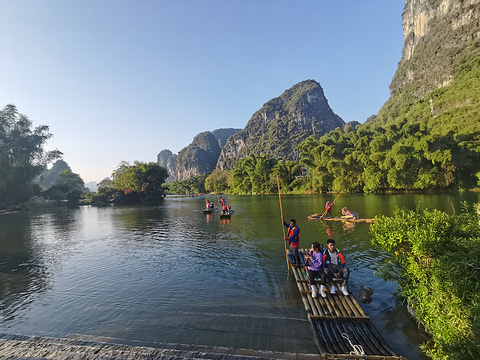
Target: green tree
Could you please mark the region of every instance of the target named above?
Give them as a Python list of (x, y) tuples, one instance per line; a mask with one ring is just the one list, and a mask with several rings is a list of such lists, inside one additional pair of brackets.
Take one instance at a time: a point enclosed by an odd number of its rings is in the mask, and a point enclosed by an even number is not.
[(165, 189), (166, 193), (171, 194), (183, 195), (190, 194), (206, 193), (205, 186), (207, 176), (206, 174), (202, 174), (186, 180), (172, 182), (165, 185)]
[(237, 194), (268, 193), (276, 192), (276, 177), (274, 180), (273, 170), (278, 161), (265, 155), (256, 156), (252, 154), (247, 157), (239, 160), (235, 165), (232, 175), (232, 192)]
[(79, 204), (80, 198), (82, 194), (86, 190), (84, 186), (84, 182), (78, 174), (72, 172), (70, 168), (63, 170), (59, 173), (59, 177), (54, 185), (49, 188), (46, 192), (47, 197), (53, 200), (67, 200), (67, 205), (71, 206), (75, 206)]
[(33, 180), (45, 169), (47, 165), (60, 157), (63, 154), (57, 150), (46, 152), (44, 148), (48, 139), (53, 135), (49, 133), (48, 126), (42, 125), (32, 129), (32, 123), (26, 115), (19, 114), (15, 105), (9, 104), (0, 111), (0, 207), (5, 207), (25, 201), (40, 190), (34, 185)]
[(112, 175), (112, 183), (115, 193), (115, 201), (122, 202), (153, 201), (162, 199), (164, 194), (163, 184), (168, 176), (167, 170), (156, 163), (152, 162), (146, 163), (136, 161), (130, 166), (128, 162), (122, 161)]
[(285, 161), (278, 161), (272, 169), (271, 180), (272, 178), (275, 185), (276, 183), (276, 176), (279, 176), (280, 183), (280, 187), (283, 192), (289, 192), (302, 185), (301, 181), (297, 181), (297, 176), (300, 176), (302, 172), (302, 167), (299, 163), (294, 161), (287, 160)]
[(102, 196), (110, 197), (114, 194), (114, 189), (112, 180), (108, 177), (106, 177), (97, 184), (97, 195)]
[(228, 193), (230, 190), (230, 179), (232, 172), (231, 170), (215, 170), (209, 175), (208, 175), (205, 181), (205, 188), (206, 192), (213, 192), (219, 194), (224, 193)]

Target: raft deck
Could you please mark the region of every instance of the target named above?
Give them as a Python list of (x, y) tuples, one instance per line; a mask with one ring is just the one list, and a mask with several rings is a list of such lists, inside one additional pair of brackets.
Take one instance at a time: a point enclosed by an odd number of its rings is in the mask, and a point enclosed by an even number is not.
[(334, 221), (338, 221), (357, 222), (362, 222), (373, 223), (375, 219), (369, 218), (361, 218), (357, 219), (341, 217), (336, 217), (328, 218), (322, 217), (322, 215), (317, 213), (315, 214), (309, 215), (308, 218), (310, 220), (319, 220)]
[[(300, 291), (308, 319), (311, 323), (314, 333), (314, 340), (323, 359), (356, 359), (381, 360), (407, 360), (406, 358), (396, 355), (376, 329), (350, 291), (349, 296), (344, 296), (338, 288), (335, 295), (330, 294), (330, 285), (326, 286), (327, 298), (322, 298), (319, 293), (317, 298), (311, 297), (311, 289), (308, 274), (300, 269), (291, 267)], [(360, 345), (363, 349), (365, 355), (353, 354), (353, 345)]]

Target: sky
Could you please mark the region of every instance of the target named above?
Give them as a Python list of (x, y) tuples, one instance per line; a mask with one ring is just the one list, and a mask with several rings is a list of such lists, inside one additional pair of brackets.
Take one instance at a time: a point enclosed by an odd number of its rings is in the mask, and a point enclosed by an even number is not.
[(73, 172), (79, 174), (85, 182), (98, 182), (111, 175), (121, 161), (155, 162), (160, 151), (168, 149), (175, 153), (189, 145), (197, 133), (223, 128), (244, 128), (251, 117), (265, 103), (299, 82), (312, 78), (320, 83), (332, 110), (346, 121), (363, 121), (377, 112), (389, 97), (389, 86), (401, 57), (403, 46), (402, 14), (405, 0), (242, 0), (0, 0), (0, 41), (2, 48), (0, 59), (0, 108), (12, 103), (37, 126), (48, 125), (53, 136), (46, 145), (47, 150), (59, 149)]

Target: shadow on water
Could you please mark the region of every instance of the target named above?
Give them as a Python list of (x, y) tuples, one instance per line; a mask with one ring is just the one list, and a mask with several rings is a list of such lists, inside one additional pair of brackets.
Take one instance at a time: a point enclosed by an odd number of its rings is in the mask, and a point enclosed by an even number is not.
[[(287, 276), (282, 227), (278, 197), (272, 196), (229, 196), (227, 200), (236, 211), (230, 220), (220, 219), (218, 212), (208, 215), (202, 213), (205, 198), (169, 197), (159, 206), (64, 209), (54, 212), (3, 215), (0, 220), (0, 330), (28, 335), (67, 336), (72, 334), (116, 338), (125, 343), (156, 346), (178, 344), (303, 353), (317, 353), (299, 292), (292, 275)], [(386, 254), (371, 247), (367, 223), (348, 225), (339, 222), (307, 221), (307, 215), (322, 212), (327, 195), (282, 195), (283, 208), (286, 219), (296, 218), (301, 230), (301, 247), (308, 247), (315, 240), (325, 245), (327, 238), (334, 238), (345, 256), (352, 272), (350, 287), (356, 296), (363, 284), (374, 288), (373, 301), (362, 306), (382, 335), (397, 353), (412, 359), (423, 359), (418, 346), (425, 338), (405, 309), (392, 295), (397, 286), (374, 275)], [(365, 217), (393, 213), (396, 205), (414, 209), (417, 202), (451, 213), (460, 201), (478, 202), (478, 194), (467, 199), (465, 195), (414, 195), (390, 196), (342, 194), (334, 207), (334, 215), (338, 215), (343, 205)]]

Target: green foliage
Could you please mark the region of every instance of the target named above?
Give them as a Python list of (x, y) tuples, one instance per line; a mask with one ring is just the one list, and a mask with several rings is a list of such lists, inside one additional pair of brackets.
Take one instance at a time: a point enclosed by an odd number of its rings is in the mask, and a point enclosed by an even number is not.
[(207, 175), (203, 174), (191, 178), (186, 180), (173, 182), (169, 183), (165, 185), (165, 190), (167, 194), (175, 194), (180, 195), (206, 193), (205, 186)]
[[(358, 127), (356, 131), (351, 128), (339, 128), (319, 138), (311, 136), (299, 145), (300, 163), (308, 169), (309, 176), (305, 187), (314, 192), (322, 192), (330, 190), (349, 192), (374, 192), (451, 189), (456, 188), (471, 188), (479, 184), (480, 160), (480, 49), (480, 41), (476, 41), (459, 53), (451, 54), (444, 59), (454, 73), (453, 79), (448, 86), (429, 92), (425, 89), (439, 87), (430, 82), (438, 79), (419, 79), (413, 82), (403, 81), (409, 71), (424, 69), (418, 73), (426, 74), (432, 58), (438, 51), (437, 43), (423, 43), (416, 49), (413, 58), (401, 64), (392, 83), (393, 94), (380, 111), (375, 120)], [(437, 31), (447, 31), (440, 27)]]
[(47, 197), (52, 200), (67, 200), (67, 204), (70, 206), (75, 206), (79, 204), (81, 195), (85, 190), (84, 186), (84, 182), (78, 174), (72, 172), (70, 168), (63, 170), (59, 173), (59, 176), (55, 184), (48, 189), (45, 193)]
[(279, 177), (280, 184), (282, 192), (289, 192), (297, 190), (304, 184), (298, 177), (302, 172), (302, 166), (294, 161), (287, 160), (283, 161), (272, 158), (264, 154), (257, 156), (251, 155), (238, 161), (235, 165), (231, 178), (230, 187), (230, 193), (237, 194), (268, 194), (278, 192), (277, 174)]
[(480, 359), (480, 269), (478, 260), (480, 256), (480, 235), (479, 218), (473, 209), (463, 203), (464, 210), (459, 216), (450, 216), (438, 210), (423, 210), (410, 211), (397, 209), (393, 217), (379, 216), (371, 227), (372, 243), (384, 249), (392, 254), (383, 270), (382, 275), (385, 279), (398, 282), (400, 293), (412, 306), (418, 321), (424, 324), (433, 337), (433, 345), (424, 348), (433, 359)]
[(102, 206), (106, 206), (110, 204), (110, 196), (106, 195), (102, 195), (97, 192), (98, 193), (93, 193), (89, 191), (84, 191), (81, 195), (80, 200), (80, 204), (85, 205)]
[(39, 193), (39, 187), (32, 182), (46, 167), (51, 162), (59, 158), (61, 154), (58, 150), (47, 152), (43, 149), (47, 141), (51, 136), (48, 126), (42, 125), (32, 129), (32, 123), (25, 115), (19, 114), (15, 105), (9, 104), (0, 111), (0, 208), (4, 208), (25, 201), (30, 197)]
[(253, 154), (238, 161), (235, 165), (232, 176), (232, 192), (235, 194), (250, 194), (255, 193), (262, 194), (271, 192), (272, 185), (270, 181), (270, 175), (275, 164), (276, 160), (263, 156), (258, 157)]
[[(406, 119), (410, 122), (420, 122), (429, 129), (432, 133), (444, 135), (451, 131), (457, 134), (476, 134), (477, 146), (480, 129), (479, 115), (480, 87), (480, 42), (478, 40), (463, 50), (461, 55), (453, 56), (448, 59), (453, 76), (452, 82), (448, 86), (442, 87), (434, 86), (430, 81), (438, 81), (437, 77), (413, 82), (399, 91), (393, 92), (391, 97), (380, 110), (374, 124), (395, 124)], [(409, 72), (408, 66), (414, 66), (416, 59), (412, 59), (400, 65), (396, 75), (397, 78), (403, 70)], [(425, 56), (420, 49), (416, 49), (416, 56)], [(425, 60), (431, 62), (432, 58), (438, 59), (437, 54)], [(437, 90), (425, 91), (424, 87)], [(422, 96), (415, 96), (419, 92)]]
[(100, 197), (105, 197), (110, 200), (113, 196), (115, 192), (113, 185), (113, 183), (109, 177), (105, 178), (97, 184), (97, 193), (96, 195)]
[(300, 150), (300, 163), (310, 170), (309, 187), (316, 192), (331, 190), (349, 192), (384, 192), (390, 190), (428, 190), (475, 186), (477, 181), (475, 174), (480, 170), (480, 148), (476, 148), (475, 135), (458, 135), (452, 132), (441, 135), (430, 131), (424, 123), (418, 122), (413, 123), (405, 120), (398, 123), (384, 126), (374, 126), (368, 125), (360, 126), (356, 132), (339, 128), (317, 139), (311, 136), (297, 148)]
[(69, 168), (69, 166), (65, 161), (61, 160), (57, 160), (53, 165), (51, 169), (43, 171), (40, 176), (41, 185), (46, 189), (47, 189), (54, 185), (57, 181), (58, 180), (60, 175), (59, 175), (61, 171)]
[(232, 170), (214, 170), (211, 174), (206, 177), (205, 182), (205, 192), (210, 193), (212, 192), (218, 194), (224, 194), (229, 192), (230, 178), (232, 174)]
[(114, 196), (113, 200), (117, 203), (132, 203), (140, 201), (158, 201), (163, 199), (164, 192), (163, 185), (168, 175), (167, 170), (156, 163), (152, 162), (146, 163), (136, 161), (130, 166), (128, 162), (122, 161), (117, 168), (112, 174), (112, 181), (106, 186), (100, 186), (98, 190), (99, 194), (107, 194), (113, 190)]

